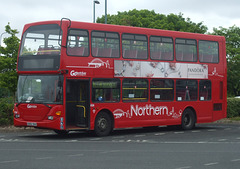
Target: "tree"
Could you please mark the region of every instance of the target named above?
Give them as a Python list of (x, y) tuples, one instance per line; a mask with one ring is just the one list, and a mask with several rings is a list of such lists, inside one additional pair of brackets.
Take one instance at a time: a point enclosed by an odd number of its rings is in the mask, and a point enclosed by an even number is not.
[[(177, 14), (179, 15), (171, 14), (167, 15), (161, 14), (157, 14), (153, 9), (152, 11), (146, 10), (138, 10), (134, 9), (127, 12), (120, 12), (119, 11), (117, 15), (108, 15), (107, 20), (107, 24), (121, 25), (138, 27), (151, 28), (157, 29), (172, 30), (186, 32), (201, 33), (203, 34), (207, 32), (207, 27), (203, 25), (202, 21), (199, 23), (195, 23), (190, 20), (190, 18), (185, 19), (182, 13)], [(100, 23), (104, 23), (105, 21), (105, 16), (100, 17), (102, 18), (97, 18), (97, 22)]]
[(5, 43), (6, 47), (0, 47), (0, 86), (1, 88), (5, 88), (10, 91), (13, 96), (15, 92), (17, 84), (17, 78), (16, 67), (17, 59), (19, 44), (20, 41), (19, 38), (15, 35), (19, 32), (15, 29), (11, 29), (11, 28), (8, 22), (8, 25), (5, 26), (5, 30), (10, 36), (6, 38), (4, 38), (3, 42)]
[(219, 29), (215, 28), (212, 30), (214, 31), (213, 33), (214, 35), (218, 35), (225, 36), (226, 40), (226, 45), (227, 61), (228, 73), (227, 71), (228, 78), (227, 76), (228, 86), (228, 95), (231, 96), (239, 96), (240, 94), (240, 49), (240, 28), (234, 25), (234, 26), (228, 28), (219, 27)]

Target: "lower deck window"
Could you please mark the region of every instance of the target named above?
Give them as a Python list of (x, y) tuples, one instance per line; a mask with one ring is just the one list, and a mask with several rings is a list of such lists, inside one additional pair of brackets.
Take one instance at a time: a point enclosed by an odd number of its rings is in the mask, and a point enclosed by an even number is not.
[(124, 79), (123, 82), (123, 101), (146, 101), (148, 98), (148, 81), (144, 79)]
[(120, 81), (116, 79), (115, 80), (109, 79), (102, 79), (100, 80), (93, 80), (92, 83), (92, 98), (93, 102), (118, 102), (120, 97)]
[(198, 84), (197, 80), (177, 80), (176, 83), (176, 100), (179, 101), (190, 101), (197, 100), (198, 88)]
[(150, 85), (150, 97), (151, 101), (170, 101), (174, 99), (174, 84), (173, 80), (168, 80), (152, 79)]

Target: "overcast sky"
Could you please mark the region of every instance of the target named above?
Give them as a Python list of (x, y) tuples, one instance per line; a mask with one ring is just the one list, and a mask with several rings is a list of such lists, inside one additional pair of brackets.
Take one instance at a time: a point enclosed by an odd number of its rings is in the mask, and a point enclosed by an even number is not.
[[(234, 24), (240, 27), (240, 0), (170, 0), (107, 0), (107, 10), (108, 14), (117, 14), (118, 11), (122, 12), (134, 9), (140, 10), (143, 9), (153, 10), (157, 13), (166, 14), (175, 13), (173, 14), (183, 13), (185, 18), (189, 17), (193, 22), (197, 23), (201, 22), (209, 28), (208, 31), (212, 33), (212, 28), (222, 26), (227, 28), (234, 25)], [(5, 26), (9, 21), (11, 27), (21, 32), (23, 28), (24, 24), (34, 22), (48, 20), (59, 20), (64, 17), (70, 18), (72, 20), (88, 22), (93, 22), (93, 0), (19, 0), (6, 0), (0, 3), (0, 34), (5, 31)], [(96, 6), (96, 18), (105, 14), (105, 0), (99, 0), (100, 4)], [(3, 38), (7, 35), (4, 33)]]

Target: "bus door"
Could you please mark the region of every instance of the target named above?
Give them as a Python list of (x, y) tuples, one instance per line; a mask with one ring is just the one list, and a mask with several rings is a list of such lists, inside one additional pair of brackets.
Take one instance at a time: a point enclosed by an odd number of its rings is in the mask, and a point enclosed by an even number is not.
[(76, 128), (80, 127), (81, 128), (87, 128), (89, 125), (89, 112), (90, 108), (89, 103), (89, 81), (87, 80), (77, 80), (67, 79), (66, 86), (66, 113), (67, 129)]

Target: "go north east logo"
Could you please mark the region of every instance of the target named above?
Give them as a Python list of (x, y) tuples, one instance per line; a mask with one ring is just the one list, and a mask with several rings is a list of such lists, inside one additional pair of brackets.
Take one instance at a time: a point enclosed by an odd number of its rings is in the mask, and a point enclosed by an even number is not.
[(138, 105), (131, 105), (130, 110), (127, 110), (126, 112), (121, 109), (116, 109), (113, 113), (115, 117), (115, 119), (122, 118), (122, 117), (131, 118), (134, 116), (138, 117), (147, 116), (170, 116), (175, 119), (180, 118), (182, 114), (182, 112), (181, 108), (177, 114), (174, 110), (174, 108), (173, 106), (171, 110), (166, 106), (157, 106), (155, 107), (151, 105), (140, 106)]

